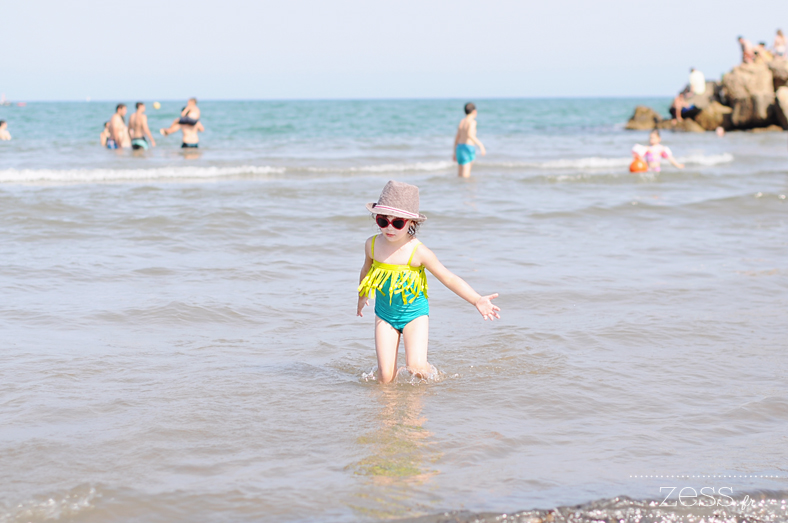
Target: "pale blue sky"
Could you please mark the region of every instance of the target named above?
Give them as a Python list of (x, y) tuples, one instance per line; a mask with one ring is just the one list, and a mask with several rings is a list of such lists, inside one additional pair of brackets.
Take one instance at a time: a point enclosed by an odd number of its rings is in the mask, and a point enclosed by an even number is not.
[(738, 2), (723, 0), (646, 1), (578, 0), (518, 1), (368, 0), (297, 0), (265, 1), (227, 0), (41, 1), (1, 1), (0, 91), (15, 100), (75, 100), (182, 99), (192, 95), (205, 99), (352, 98), (619, 96), (671, 95), (685, 84), (689, 67), (695, 65), (713, 79), (731, 68), (740, 57), (735, 37), (740, 33), (752, 40), (772, 42), (777, 26), (788, 30), (788, 5), (785, 0)]

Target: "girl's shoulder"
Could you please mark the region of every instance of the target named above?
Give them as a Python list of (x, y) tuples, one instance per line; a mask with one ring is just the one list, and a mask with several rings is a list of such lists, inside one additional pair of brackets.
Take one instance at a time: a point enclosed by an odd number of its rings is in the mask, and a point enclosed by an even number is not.
[(371, 255), (371, 251), (374, 239), (375, 239), (377, 235), (373, 235), (366, 239), (365, 244), (365, 251), (367, 255)]
[(435, 257), (434, 253), (423, 243), (421, 241), (414, 238), (412, 241), (413, 247), (412, 253), (413, 253), (411, 264), (412, 267), (419, 267), (423, 265), (426, 259)]

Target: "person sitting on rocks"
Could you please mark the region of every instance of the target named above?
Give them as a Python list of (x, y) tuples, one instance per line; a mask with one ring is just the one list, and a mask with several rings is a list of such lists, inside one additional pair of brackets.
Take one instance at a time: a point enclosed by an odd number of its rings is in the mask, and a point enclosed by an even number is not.
[(690, 69), (689, 82), (690, 92), (694, 95), (703, 95), (706, 90), (706, 82), (704, 74), (700, 71), (693, 67)]
[(669, 111), (673, 119), (673, 123), (675, 126), (676, 121), (680, 122), (685, 118), (694, 119), (695, 116), (701, 112), (696, 106), (688, 103), (685, 97), (685, 92), (680, 92), (674, 99)]
[(785, 58), (788, 47), (785, 37), (781, 29), (777, 29), (776, 35), (774, 40), (773, 47), (774, 54), (783, 58)]
[(774, 57), (766, 48), (766, 42), (759, 42), (759, 43), (754, 50), (755, 58), (756, 62), (768, 63), (772, 61)]
[(746, 40), (743, 36), (739, 36), (738, 41), (741, 46), (742, 54), (742, 63), (752, 63), (754, 60), (754, 47), (752, 43), (748, 40)]

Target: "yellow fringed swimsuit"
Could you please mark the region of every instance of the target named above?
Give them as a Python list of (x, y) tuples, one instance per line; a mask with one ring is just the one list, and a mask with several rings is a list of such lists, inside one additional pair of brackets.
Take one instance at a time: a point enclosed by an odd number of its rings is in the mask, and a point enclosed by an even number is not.
[(401, 333), (406, 325), (418, 317), (429, 315), (428, 288), (427, 280), (424, 266), (414, 268), (410, 265), (414, 255), (420, 243), (414, 248), (407, 265), (397, 265), (381, 263), (374, 259), (374, 249), (377, 234), (372, 240), (371, 248), (373, 261), (371, 268), (358, 287), (359, 296), (367, 296), (375, 301), (375, 314)]

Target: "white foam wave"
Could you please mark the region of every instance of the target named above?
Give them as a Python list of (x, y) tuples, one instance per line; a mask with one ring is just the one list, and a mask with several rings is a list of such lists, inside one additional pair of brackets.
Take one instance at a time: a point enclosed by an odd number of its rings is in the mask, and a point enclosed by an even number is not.
[[(51, 182), (58, 183), (81, 182), (173, 180), (182, 179), (209, 179), (233, 176), (279, 174), (286, 172), (285, 167), (257, 166), (230, 166), (226, 167), (163, 167), (144, 169), (111, 169), (107, 168), (89, 169), (10, 169), (0, 170), (0, 183)], [(561, 169), (565, 170), (584, 169), (610, 169), (627, 168), (632, 158), (616, 158), (590, 157), (575, 159), (564, 159), (539, 162), (519, 162), (483, 163), (480, 167)], [(383, 164), (354, 167), (306, 167), (307, 172), (322, 173), (358, 172), (365, 173), (405, 172), (428, 172), (452, 169), (455, 163), (447, 161), (434, 161), (397, 164)], [(732, 162), (735, 158), (729, 153), (713, 155), (696, 154), (678, 158), (681, 162), (692, 165), (710, 166)]]
[(449, 169), (454, 167), (454, 163), (447, 161), (437, 161), (435, 162), (420, 162), (401, 164), (389, 164), (369, 165), (357, 167), (339, 167), (331, 168), (311, 167), (306, 169), (311, 172), (368, 172), (372, 173), (387, 172), (396, 172), (419, 171), (425, 172)]
[(591, 157), (571, 160), (556, 160), (539, 163), (538, 167), (550, 169), (568, 169), (572, 168), (577, 169), (587, 169), (617, 167), (628, 166), (631, 162), (631, 158), (612, 158)]
[(484, 166), (489, 167), (493, 167), (519, 169), (533, 169), (537, 168), (546, 169), (577, 169), (604, 168), (628, 166), (632, 159), (625, 158), (613, 158), (591, 157), (590, 158), (570, 159), (566, 159), (537, 162), (497, 162), (485, 163)]
[(691, 155), (678, 158), (678, 161), (683, 163), (710, 166), (726, 163), (730, 163), (734, 160), (734, 156), (729, 153), (722, 153), (724, 154), (710, 155)]
[(258, 175), (283, 173), (286, 169), (267, 166), (235, 166), (231, 167), (165, 167), (145, 169), (79, 169), (63, 170), (41, 169), (10, 169), (0, 170), (0, 183), (19, 182), (90, 182), (113, 181), (138, 181), (180, 179), (206, 179), (249, 174)]
[(88, 488), (80, 487), (62, 495), (54, 495), (45, 499), (33, 500), (17, 504), (12, 512), (4, 514), (0, 511), (0, 522), (23, 521), (35, 521), (58, 520), (62, 519), (71, 520), (84, 512), (94, 508), (95, 499), (102, 496), (94, 487)]
[[(632, 160), (631, 157), (616, 158), (596, 157), (588, 157), (586, 158), (553, 160), (541, 162), (510, 162), (486, 165), (510, 168), (531, 168), (554, 169), (603, 169), (628, 167)], [(710, 155), (697, 154), (678, 158), (681, 163), (709, 166), (732, 162), (734, 159), (733, 155), (729, 153)]]

